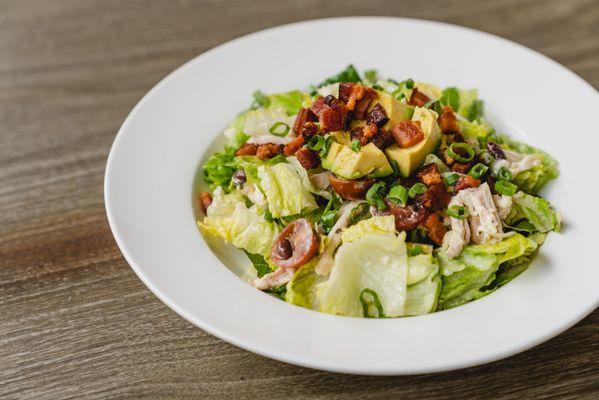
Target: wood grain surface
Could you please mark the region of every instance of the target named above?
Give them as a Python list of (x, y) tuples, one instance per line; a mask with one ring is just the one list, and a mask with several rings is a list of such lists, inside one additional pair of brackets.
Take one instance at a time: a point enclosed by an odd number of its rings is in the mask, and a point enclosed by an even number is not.
[(222, 1), (62, 0), (58, 1), (0, 0), (0, 399), (134, 398), (297, 399), (399, 398), (406, 399), (595, 399), (599, 398), (599, 310), (568, 331), (538, 347), (502, 361), (475, 368), (441, 374), (382, 378), (332, 374), (283, 364), (246, 352), (212, 337), (183, 320), (154, 297), (135, 276), (119, 252), (107, 224), (103, 200), (103, 175), (107, 154), (119, 126), (135, 103), (163, 76), (187, 60), (223, 42), (260, 29), (299, 20), (340, 15), (382, 15), (407, 16), (451, 22), (498, 34), (533, 48), (565, 65), (599, 88), (599, 2), (595, 0), (557, 1), (483, 1), (479, 0), (411, 1), (348, 0), (308, 1)]

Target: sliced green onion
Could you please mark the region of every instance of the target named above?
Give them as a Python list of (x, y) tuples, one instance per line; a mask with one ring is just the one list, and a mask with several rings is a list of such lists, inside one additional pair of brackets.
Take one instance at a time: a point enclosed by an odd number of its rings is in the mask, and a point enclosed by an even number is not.
[(510, 170), (504, 167), (501, 167), (497, 173), (497, 178), (501, 180), (510, 181), (512, 178), (512, 174)]
[(455, 205), (450, 207), (449, 207), (446, 212), (448, 216), (461, 220), (469, 216), (469, 212), (467, 208), (460, 206)]
[(489, 167), (481, 163), (478, 163), (475, 165), (469, 170), (468, 175), (469, 175), (477, 179), (479, 179), (488, 171)]
[[(455, 160), (459, 162), (469, 162), (473, 160), (475, 155), (475, 151), (469, 144), (465, 143), (452, 143), (446, 150), (448, 156)], [(462, 151), (468, 154), (464, 156), (458, 153), (458, 151)]]
[[(360, 293), (359, 300), (362, 306), (363, 310), (363, 316), (366, 318), (385, 318), (384, 310), (378, 295), (374, 290), (367, 288)], [(370, 314), (370, 308), (373, 304), (377, 311), (376, 316)], [(368, 295), (372, 298), (371, 302), (366, 299), (366, 295)]]
[(427, 186), (422, 183), (416, 183), (410, 188), (408, 193), (410, 198), (414, 198), (418, 195), (425, 193), (428, 190)]
[(254, 100), (251, 108), (255, 109), (261, 107), (265, 108), (270, 106), (271, 101), (269, 97), (267, 95), (260, 91), (256, 91), (252, 93)]
[(386, 187), (385, 182), (380, 181), (376, 183), (367, 191), (366, 195), (366, 199), (369, 204), (376, 207), (377, 209), (382, 210), (386, 209), (387, 207), (383, 199), (384, 192)]
[(495, 191), (500, 194), (510, 196), (515, 194), (517, 190), (517, 186), (514, 184), (508, 181), (504, 180), (499, 180), (495, 183), (494, 187)]
[(394, 203), (402, 207), (406, 206), (408, 199), (409, 194), (407, 189), (403, 185), (398, 184), (391, 187), (387, 196), (388, 199)]
[[(287, 136), (290, 130), (290, 126), (283, 122), (276, 122), (269, 128), (269, 132), (274, 135), (277, 136), (282, 137)], [(281, 130), (280, 127), (284, 127)]]
[(445, 177), (445, 181), (448, 186), (452, 186), (459, 180), (459, 176), (457, 173), (453, 173)]
[(359, 152), (361, 148), (361, 145), (359, 140), (353, 140), (350, 147), (353, 152)]
[(422, 246), (418, 245), (413, 245), (415, 246), (406, 247), (407, 253), (407, 255), (411, 257), (416, 256), (423, 253), (423, 249)]
[(404, 81), (404, 83), (406, 88), (409, 89), (413, 89), (414, 87), (414, 80), (410, 78)]
[(364, 71), (364, 76), (367, 81), (371, 82), (375, 82), (377, 78), (377, 75), (378, 73), (376, 69), (370, 69), (372, 70), (368, 70)]

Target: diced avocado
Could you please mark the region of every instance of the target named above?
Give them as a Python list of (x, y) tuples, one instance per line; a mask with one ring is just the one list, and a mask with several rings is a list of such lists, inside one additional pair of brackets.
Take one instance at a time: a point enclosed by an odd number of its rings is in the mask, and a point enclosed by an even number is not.
[(369, 143), (361, 148), (358, 152), (354, 152), (349, 146), (335, 142), (332, 142), (327, 157), (322, 162), (322, 167), (331, 171), (341, 178), (348, 179), (357, 179), (365, 176), (374, 177), (380, 177), (392, 174), (393, 170), (383, 152), (372, 143)]
[(402, 176), (407, 177), (411, 175), (424, 161), (427, 156), (434, 151), (439, 144), (441, 138), (437, 121), (437, 112), (421, 107), (416, 107), (412, 120), (415, 121), (420, 121), (421, 127), (424, 133), (424, 140), (409, 148), (401, 148), (395, 144), (385, 150), (387, 156), (392, 160), (396, 161), (400, 172)]
[[(376, 91), (378, 97), (370, 103), (367, 113), (371, 111), (379, 103), (384, 109), (389, 120), (383, 127), (383, 129), (389, 130), (400, 122), (405, 120), (409, 120), (413, 113), (413, 107), (398, 100), (391, 95), (380, 91)], [(351, 125), (352, 128), (364, 126), (366, 122), (365, 120), (354, 120)]]
[(349, 132), (343, 131), (337, 131), (335, 132), (330, 133), (335, 141), (335, 142), (346, 145), (350, 145), (351, 141)]

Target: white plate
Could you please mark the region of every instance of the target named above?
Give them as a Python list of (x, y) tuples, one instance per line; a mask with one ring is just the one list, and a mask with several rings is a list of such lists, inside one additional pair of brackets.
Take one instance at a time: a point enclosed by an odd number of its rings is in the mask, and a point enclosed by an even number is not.
[[(595, 165), (599, 156), (599, 96), (595, 90), (572, 72), (536, 52), (492, 35), (440, 23), (394, 18), (347, 18), (310, 21), (266, 30), (224, 44), (186, 63), (153, 88), (134, 108), (119, 131), (108, 160), (105, 182), (105, 199), (109, 222), (121, 251), (141, 280), (170, 308), (205, 331), (245, 349), (285, 362), (332, 371), (369, 374), (409, 374), (449, 370), (490, 362), (530, 348), (566, 330), (594, 310), (599, 302), (599, 266), (597, 262), (598, 190)], [(561, 164), (561, 177), (545, 192), (555, 207), (563, 212), (565, 228), (563, 234), (551, 234), (537, 259), (526, 272), (502, 289), (482, 299), (451, 310), (414, 318), (377, 320), (331, 316), (289, 305), (253, 288), (233, 273), (241, 271), (237, 255), (224, 245), (214, 247), (228, 270), (209, 248), (195, 225), (192, 203), (192, 183), (197, 167), (215, 147), (214, 139), (249, 101), (254, 89), (270, 92), (306, 88), (352, 63), (361, 69), (376, 68), (384, 75), (477, 89), (486, 103), (488, 117), (501, 130), (551, 152)]]

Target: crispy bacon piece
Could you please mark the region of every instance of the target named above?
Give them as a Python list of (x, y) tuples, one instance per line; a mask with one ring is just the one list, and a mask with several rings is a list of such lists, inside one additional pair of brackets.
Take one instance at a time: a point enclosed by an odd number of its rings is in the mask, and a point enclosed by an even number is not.
[(309, 170), (317, 167), (320, 163), (320, 159), (317, 152), (305, 147), (298, 150), (295, 154), (297, 159), (304, 169)]
[(473, 163), (471, 162), (454, 162), (451, 166), (451, 171), (466, 174), (470, 169), (471, 168)]
[(345, 117), (348, 109), (340, 102), (333, 98), (333, 100), (326, 104), (325, 99), (320, 97), (314, 101), (310, 107), (310, 109), (318, 118), (321, 130), (325, 132), (336, 131), (343, 130), (345, 123)]
[(464, 189), (478, 187), (481, 183), (481, 181), (469, 175), (464, 175), (459, 178), (455, 185), (455, 188), (456, 192)]
[(303, 136), (298, 136), (289, 143), (284, 146), (284, 154), (288, 156), (291, 156), (295, 154), (305, 143), (306, 142)]
[(419, 204), (410, 205), (403, 207), (397, 205), (390, 201), (386, 200), (387, 209), (381, 214), (386, 215), (394, 215), (396, 228), (397, 231), (407, 231), (415, 228), (426, 218), (427, 212), (423, 206)]
[(411, 147), (424, 140), (424, 133), (420, 125), (420, 121), (414, 121), (408, 120), (406, 121), (402, 121), (396, 126), (392, 128), (391, 132), (400, 148), (407, 148)]
[(279, 154), (283, 153), (283, 146), (277, 144), (270, 143), (264, 144), (258, 146), (257, 150), (256, 155), (260, 160), (264, 160), (272, 158)]
[(438, 119), (439, 125), (443, 133), (449, 134), (450, 133), (460, 133), (460, 126), (453, 110), (450, 106), (445, 106), (442, 111)]
[(440, 217), (440, 212), (436, 212), (431, 214), (424, 220), (423, 225), (427, 230), (427, 234), (430, 239), (438, 245), (442, 245), (444, 236), (447, 232), (446, 226), (445, 228)]
[(383, 150), (395, 143), (395, 140), (391, 132), (385, 130), (379, 129), (379, 130), (376, 135), (372, 138), (372, 143), (374, 143), (379, 149)]
[(310, 109), (306, 108), (301, 108), (294, 122), (293, 131), (296, 135), (300, 135), (304, 126), (307, 124), (305, 123), (312, 121), (312, 122), (318, 120), (314, 114)]
[(367, 124), (373, 124), (380, 128), (387, 123), (389, 119), (383, 107), (378, 102), (373, 108), (367, 115)]
[(353, 117), (357, 119), (364, 119), (367, 110), (372, 100), (377, 96), (374, 90), (365, 86), (355, 83), (349, 83), (340, 83), (339, 88), (339, 100), (345, 104), (348, 110), (353, 111)]
[(310, 121), (307, 121), (303, 126), (301, 131), (301, 135), (307, 143), (308, 139), (309, 140), (318, 133), (318, 127), (314, 122)]
[(211, 205), (212, 201), (212, 197), (210, 193), (208, 192), (201, 192), (198, 197), (199, 205), (203, 213), (206, 214), (207, 212), (207, 208)]
[(250, 143), (246, 143), (241, 146), (235, 153), (236, 156), (256, 155), (258, 146), (255, 144)]
[(310, 261), (317, 253), (319, 246), (318, 237), (309, 221), (304, 218), (300, 218), (287, 225), (274, 241), (271, 252), (271, 261), (280, 268), (296, 268)]
[(331, 173), (328, 178), (331, 185), (332, 189), (344, 199), (351, 200), (361, 200), (365, 198), (366, 193), (375, 182), (375, 179), (348, 180), (337, 177)]
[(416, 197), (416, 201), (424, 208), (430, 212), (434, 212), (446, 208), (449, 203), (451, 199), (451, 195), (448, 192), (445, 185), (441, 183), (429, 186), (426, 192)]
[(439, 169), (437, 165), (433, 163), (424, 166), (420, 169), (416, 176), (421, 182), (428, 186), (442, 183), (442, 178), (439, 172)]
[(411, 95), (409, 99), (408, 104), (415, 106), (423, 107), (427, 102), (431, 101), (431, 99), (423, 93), (419, 91), (417, 87), (414, 87), (412, 91)]
[(362, 138), (361, 143), (362, 145), (366, 145), (376, 134), (378, 130), (377, 126), (374, 124), (366, 124), (362, 129)]

